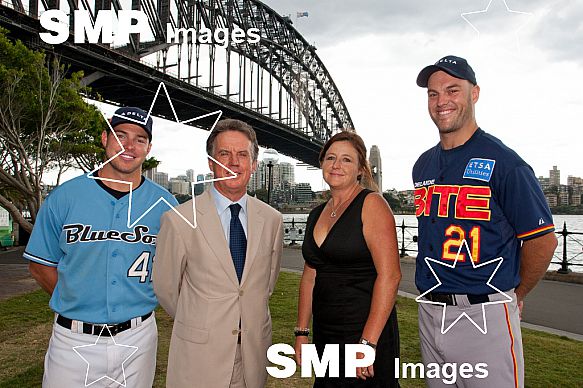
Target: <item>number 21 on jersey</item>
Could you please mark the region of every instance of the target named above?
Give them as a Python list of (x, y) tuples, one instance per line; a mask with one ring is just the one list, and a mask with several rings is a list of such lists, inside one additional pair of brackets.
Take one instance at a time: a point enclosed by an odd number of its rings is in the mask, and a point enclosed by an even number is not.
[(458, 253), (460, 251), (458, 261), (462, 262), (466, 262), (466, 254), (459, 249), (461, 246), (463, 251), (463, 242), (466, 241), (468, 245), (468, 249), (470, 249), (472, 261), (476, 263), (479, 262), (480, 250), (480, 226), (473, 226), (467, 235), (466, 232), (461, 226), (452, 224), (445, 231), (445, 235), (446, 239), (443, 244), (442, 257), (443, 260), (448, 260), (455, 261)]

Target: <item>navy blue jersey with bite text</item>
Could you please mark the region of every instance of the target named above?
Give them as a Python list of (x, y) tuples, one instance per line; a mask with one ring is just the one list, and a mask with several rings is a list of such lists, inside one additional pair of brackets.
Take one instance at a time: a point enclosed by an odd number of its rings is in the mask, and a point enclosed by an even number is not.
[(479, 128), (465, 144), (449, 150), (443, 150), (439, 144), (422, 154), (415, 164), (413, 170), (413, 179), (415, 190), (415, 206), (419, 229), (418, 252), (416, 270), (416, 286), (422, 293), (438, 284), (424, 258), (429, 257), (450, 265), (456, 264), (454, 268), (429, 262), (442, 284), (431, 292), (463, 294), (491, 294), (497, 292), (486, 284), (499, 262), (481, 266), (485, 262), (501, 257), (502, 261), (490, 284), (505, 292), (519, 285), (519, 255), (521, 242), (554, 231), (552, 217), (538, 182), (530, 166), (498, 139)]

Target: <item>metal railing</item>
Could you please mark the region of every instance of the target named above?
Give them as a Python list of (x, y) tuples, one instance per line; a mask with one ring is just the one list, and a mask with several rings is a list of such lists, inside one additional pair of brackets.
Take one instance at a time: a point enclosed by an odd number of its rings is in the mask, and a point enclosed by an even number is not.
[[(409, 229), (417, 229), (417, 226), (410, 226), (406, 225), (404, 219), (401, 225), (396, 226), (399, 238), (400, 256), (403, 257), (407, 255), (407, 252), (417, 252), (417, 249), (408, 248), (412, 245), (417, 243), (417, 235), (412, 233)], [(303, 241), (305, 231), (306, 221), (297, 221), (293, 217), (291, 221), (284, 221), (284, 241), (290, 241), (290, 245), (296, 245), (298, 241)]]
[(292, 218), (292, 221), (284, 221), (284, 241), (290, 241), (290, 245), (296, 245), (298, 240), (299, 241), (303, 242), (303, 237), (304, 239), (306, 221), (295, 221), (295, 218)]
[[(562, 230), (556, 230), (559, 240), (559, 244), (553, 256), (553, 260), (550, 264), (556, 264), (562, 266), (557, 272), (563, 274), (571, 273), (570, 266), (583, 267), (583, 263), (578, 263), (572, 262), (578, 257), (583, 255), (583, 237), (576, 236), (583, 236), (583, 232), (573, 231), (569, 231), (565, 222)], [(416, 253), (418, 237), (417, 232), (418, 227), (414, 226), (406, 225), (404, 219), (401, 224), (396, 226), (398, 238), (400, 257), (404, 257), (411, 253)], [(290, 241), (290, 245), (294, 245), (303, 240), (305, 233), (305, 221), (297, 221), (293, 217), (291, 221), (284, 221), (284, 240)]]
[[(408, 249), (413, 244), (417, 244), (418, 238), (417, 234), (414, 234), (407, 229), (412, 229), (416, 230), (419, 228), (416, 226), (410, 226), (406, 225), (404, 219), (401, 225), (397, 227), (397, 233), (401, 238), (399, 242), (400, 246), (400, 257), (404, 257), (407, 256), (407, 252), (417, 252), (417, 249)], [(406, 238), (407, 234), (410, 239)]]
[[(583, 254), (583, 237), (578, 238), (572, 236), (583, 236), (583, 232), (568, 231), (566, 223), (564, 221), (563, 229), (559, 231), (557, 229), (555, 232), (558, 236), (562, 236), (562, 250), (559, 246), (552, 257), (560, 260), (559, 262), (553, 261), (550, 263), (562, 265), (561, 267), (557, 272), (562, 274), (566, 274), (570, 272), (569, 266), (583, 266), (583, 264), (573, 263), (572, 261)], [(568, 249), (569, 243), (573, 243), (580, 248), (578, 253), (576, 253), (572, 250), (569, 258)], [(556, 254), (560, 249), (562, 256), (560, 257)]]

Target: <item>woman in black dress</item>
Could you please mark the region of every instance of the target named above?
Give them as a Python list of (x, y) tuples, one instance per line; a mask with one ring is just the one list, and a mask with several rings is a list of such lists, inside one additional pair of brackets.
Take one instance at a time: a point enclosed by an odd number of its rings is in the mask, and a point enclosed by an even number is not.
[[(315, 208), (308, 217), (303, 252), (305, 264), (300, 286), (295, 348), (297, 363), (301, 361), (301, 345), (308, 343), (310, 317), (313, 318), (313, 341), (321, 358), (325, 344), (340, 344), (340, 377), (330, 377), (316, 378), (314, 387), (398, 387), (398, 381), (394, 376), (394, 359), (399, 356), (399, 338), (396, 313), (394, 305), (401, 276), (394, 217), (388, 204), (380, 194), (367, 188), (374, 187), (370, 168), (366, 160), (366, 148), (361, 138), (353, 132), (344, 131), (333, 136), (326, 144), (319, 156), (324, 179), (330, 188), (331, 197), (328, 202)], [(367, 343), (376, 350), (374, 365), (356, 369), (356, 377), (344, 377), (344, 344)]]

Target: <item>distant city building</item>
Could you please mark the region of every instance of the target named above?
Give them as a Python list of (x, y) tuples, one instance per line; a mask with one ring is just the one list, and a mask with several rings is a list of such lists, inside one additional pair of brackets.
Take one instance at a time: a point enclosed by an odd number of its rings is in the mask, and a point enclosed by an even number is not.
[(570, 175), (567, 178), (567, 185), (560, 185), (560, 171), (557, 166), (553, 166), (553, 170), (549, 170), (549, 177), (538, 176), (538, 181), (545, 195), (547, 202), (550, 207), (563, 206), (581, 206), (583, 203), (583, 178)]
[(272, 203), (289, 203), (292, 199), (292, 187), (295, 182), (295, 168), (293, 164), (287, 162), (275, 163), (270, 152), (266, 159), (258, 162), (258, 167), (251, 177), (247, 187), (248, 191), (253, 193), (261, 189), (267, 190), (268, 186), (269, 174), (268, 161), (271, 160), (272, 164), (272, 175), (271, 180), (272, 186), (271, 199)]
[(541, 189), (544, 191), (548, 190), (550, 187), (550, 178), (539, 176), (538, 179)]
[(558, 204), (557, 195), (553, 193), (547, 193), (546, 192), (545, 197), (550, 208), (551, 207), (556, 207)]
[(567, 179), (568, 185), (571, 191), (570, 204), (577, 206), (583, 204), (583, 178), (569, 175)]
[(282, 184), (281, 190), (280, 201), (278, 202), (285, 203), (289, 203), (293, 202), (293, 193), (292, 189), (295, 184), (296, 183), (291, 183), (285, 180)]
[(583, 188), (579, 186), (575, 186), (571, 188), (570, 202), (569, 200), (570, 205), (577, 206), (581, 205), (582, 201)]
[[(281, 185), (281, 168), (280, 164), (274, 163), (276, 164), (272, 164), (272, 189), (279, 188)], [(266, 187), (268, 186), (269, 174), (269, 164), (265, 164), (265, 170), (266, 170), (264, 174), (267, 180), (265, 186)]]
[(582, 187), (583, 189), (583, 178), (579, 177), (574, 177), (576, 176), (569, 175), (567, 179), (567, 185), (571, 187)]
[(189, 169), (187, 170), (186, 171), (187, 181), (190, 182), (196, 182), (194, 171), (193, 169)]
[(294, 198), (295, 202), (300, 203), (307, 203), (312, 201), (312, 196), (313, 194), (310, 183), (299, 183), (294, 186)]
[(264, 188), (265, 180), (264, 176), (265, 164), (263, 161), (259, 161), (258, 166), (255, 172), (251, 176), (247, 188), (248, 191), (253, 193), (258, 190)]
[(170, 192), (173, 194), (186, 195), (190, 195), (191, 193), (191, 184), (181, 179), (172, 179), (169, 181), (170, 187)]
[[(196, 185), (195, 186), (195, 196), (199, 195), (203, 193), (205, 189), (205, 184), (198, 184)], [(198, 174), (196, 177), (196, 182), (199, 182), (204, 181), (204, 174)]]
[(143, 175), (147, 178), (153, 181), (154, 181), (154, 176), (157, 171), (157, 169), (155, 166), (154, 168), (147, 170), (145, 170)]
[(169, 177), (167, 173), (161, 172), (159, 172), (155, 171), (153, 177), (153, 181), (159, 185), (165, 188), (169, 188)]
[(552, 186), (557, 186), (557, 188), (560, 184), (560, 170), (557, 169), (557, 166), (553, 166), (553, 169), (549, 171), (549, 184)]
[(380, 151), (377, 145), (373, 145), (370, 150), (369, 158), (369, 162), (372, 173), (373, 180), (376, 184), (382, 193), (382, 165)]
[(567, 185), (559, 185), (558, 205), (561, 206), (569, 205), (569, 189)]
[(290, 184), (294, 184), (295, 182), (295, 176), (294, 165), (290, 163), (286, 162), (282, 162), (280, 163), (279, 164), (279, 168), (280, 182), (284, 183), (286, 182)]
[[(271, 199), (277, 189), (280, 189), (281, 183), (281, 178), (280, 167), (278, 163), (279, 155), (275, 149), (266, 149), (262, 155), (262, 161), (258, 164), (258, 168), (256, 172), (257, 175), (254, 179), (253, 185), (256, 190), (260, 188), (269, 190), (271, 186)], [(271, 168), (271, 174), (269, 173)]]
[(215, 177), (214, 176), (212, 172), (211, 172), (204, 175), (204, 180), (206, 181), (204, 184), (204, 190), (208, 190), (212, 184), (211, 180)]

